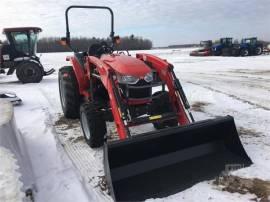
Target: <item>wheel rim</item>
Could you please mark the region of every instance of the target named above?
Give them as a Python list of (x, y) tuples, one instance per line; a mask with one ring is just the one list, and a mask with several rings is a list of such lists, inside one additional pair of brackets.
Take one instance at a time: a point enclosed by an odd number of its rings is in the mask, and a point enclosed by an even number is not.
[(262, 50), (260, 47), (258, 48), (257, 49), (257, 55), (261, 54)]
[(23, 73), (24, 77), (28, 77), (29, 78), (34, 77), (37, 73), (35, 67), (26, 67), (23, 69)]
[(248, 56), (248, 50), (244, 50), (244, 56)]
[(60, 88), (60, 94), (61, 102), (64, 109), (66, 106), (66, 100), (64, 94), (65, 96), (65, 88), (64, 88), (62, 79), (60, 79), (60, 86), (59, 84)]
[(81, 118), (81, 123), (84, 134), (87, 140), (90, 140), (91, 134), (89, 127), (89, 125), (87, 117), (85, 113), (83, 112), (82, 111)]

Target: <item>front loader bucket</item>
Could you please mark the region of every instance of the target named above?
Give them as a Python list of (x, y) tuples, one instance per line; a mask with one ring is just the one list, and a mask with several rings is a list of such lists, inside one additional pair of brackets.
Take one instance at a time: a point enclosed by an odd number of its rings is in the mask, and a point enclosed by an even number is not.
[(212, 179), (216, 176), (220, 175), (227, 165), (237, 165), (242, 167), (250, 165), (252, 163), (245, 151), (238, 136), (233, 117), (228, 116), (220, 118), (193, 123), (186, 126), (170, 128), (143, 134), (126, 140), (106, 143), (104, 148), (105, 162), (105, 170), (107, 181), (112, 197), (117, 201), (140, 201), (149, 198), (165, 197), (183, 190), (191, 186), (200, 181)]

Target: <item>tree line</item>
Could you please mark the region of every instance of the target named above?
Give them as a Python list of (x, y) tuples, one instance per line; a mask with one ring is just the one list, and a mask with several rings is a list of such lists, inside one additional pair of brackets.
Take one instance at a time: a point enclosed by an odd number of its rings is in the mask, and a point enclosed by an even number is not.
[[(153, 45), (151, 40), (132, 35), (130, 36), (121, 37), (121, 43), (116, 46), (117, 51), (118, 50), (147, 50), (151, 49)], [(56, 52), (66, 52), (70, 51), (67, 47), (63, 46), (59, 43), (60, 39), (60, 37), (45, 37), (40, 39), (39, 39), (37, 47), (37, 52), (41, 53)], [(80, 51), (88, 51), (88, 48), (93, 44), (99, 43), (103, 41), (104, 41), (109, 44), (111, 43), (111, 39), (109, 38), (99, 38), (91, 37), (93, 38), (81, 37), (74, 37), (72, 38), (71, 39), (71, 44), (74, 49)]]

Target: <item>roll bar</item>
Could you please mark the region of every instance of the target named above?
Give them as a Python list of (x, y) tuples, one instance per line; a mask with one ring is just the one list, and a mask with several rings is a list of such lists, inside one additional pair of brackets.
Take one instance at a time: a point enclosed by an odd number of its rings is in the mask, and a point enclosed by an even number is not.
[(66, 10), (65, 12), (66, 26), (66, 39), (68, 44), (70, 45), (70, 37), (69, 22), (69, 18), (68, 14), (70, 10), (74, 8), (91, 9), (104, 9), (109, 11), (111, 15), (111, 31), (110, 36), (112, 39), (113, 42), (114, 34), (114, 15), (112, 9), (108, 7), (100, 6), (89, 6), (75, 5), (71, 5), (73, 6), (69, 6)]

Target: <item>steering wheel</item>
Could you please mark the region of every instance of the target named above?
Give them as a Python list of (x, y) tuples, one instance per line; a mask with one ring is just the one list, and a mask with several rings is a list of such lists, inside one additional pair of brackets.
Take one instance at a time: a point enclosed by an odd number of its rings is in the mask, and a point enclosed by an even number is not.
[(108, 44), (107, 43), (103, 41), (103, 42), (100, 43), (101, 46), (99, 46), (101, 47), (97, 49), (97, 53), (101, 55), (101, 54), (106, 53), (104, 54), (109, 53), (109, 54), (112, 53), (114, 51), (112, 47), (108, 46)]
[(116, 52), (121, 55), (121, 54), (126, 55), (124, 51), (118, 51), (120, 52)]
[(130, 54), (128, 50), (123, 50), (121, 51), (117, 51), (118, 54), (121, 54), (130, 56)]

